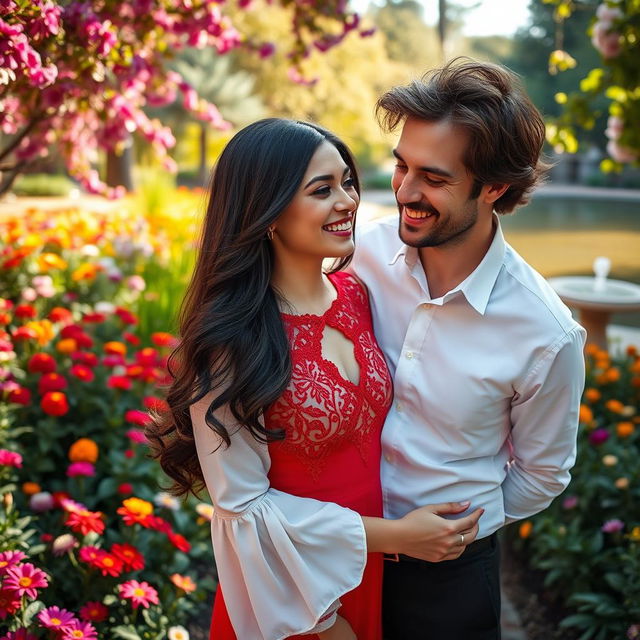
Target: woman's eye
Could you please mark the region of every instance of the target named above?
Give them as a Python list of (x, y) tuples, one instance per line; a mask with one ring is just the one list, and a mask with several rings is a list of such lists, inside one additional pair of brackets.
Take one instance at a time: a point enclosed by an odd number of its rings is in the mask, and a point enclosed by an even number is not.
[(349, 188), (354, 188), (355, 186), (355, 181), (353, 178), (349, 178), (344, 181), (343, 186)]
[(313, 191), (312, 195), (317, 196), (315, 195), (321, 196), (325, 196), (330, 194), (330, 187), (328, 186), (323, 186)]

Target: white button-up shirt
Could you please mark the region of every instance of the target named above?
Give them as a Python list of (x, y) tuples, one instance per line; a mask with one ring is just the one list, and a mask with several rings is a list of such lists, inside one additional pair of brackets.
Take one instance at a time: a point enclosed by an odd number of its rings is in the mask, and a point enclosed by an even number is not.
[(585, 333), (546, 281), (505, 242), (497, 217), (494, 240), (480, 264), (465, 280), (442, 297), (431, 299), (427, 278), (416, 249), (403, 244), (399, 238), (397, 217), (373, 223), (358, 233), (356, 253), (351, 269), (368, 286), (376, 336), (394, 378), (394, 400), (382, 433), (383, 458), (381, 464), (385, 517), (398, 518), (417, 507), (439, 502), (471, 500), (470, 510), (483, 506), (479, 537), (487, 536), (507, 522), (524, 518), (544, 509), (568, 484), (576, 453), (576, 437), (580, 399), (584, 384), (583, 348)]

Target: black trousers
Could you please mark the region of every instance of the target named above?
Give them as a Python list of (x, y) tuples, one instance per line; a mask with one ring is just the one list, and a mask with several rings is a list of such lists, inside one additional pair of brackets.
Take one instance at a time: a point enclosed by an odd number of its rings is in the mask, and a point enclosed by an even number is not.
[(384, 571), (383, 616), (384, 640), (500, 640), (500, 586), (499, 571), (500, 557), (497, 537), (494, 533), (489, 544), (480, 545), (476, 551), (471, 544), (459, 559), (434, 563), (413, 560), (385, 561)]

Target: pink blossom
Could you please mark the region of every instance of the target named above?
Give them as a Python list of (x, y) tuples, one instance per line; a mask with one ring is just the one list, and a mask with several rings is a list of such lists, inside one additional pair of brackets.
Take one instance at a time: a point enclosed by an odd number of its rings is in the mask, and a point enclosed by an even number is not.
[(95, 640), (97, 637), (97, 632), (94, 626), (89, 622), (74, 620), (63, 632), (61, 636), (62, 640)]
[(607, 441), (610, 435), (608, 431), (602, 427), (591, 432), (588, 437), (589, 442), (593, 445), (596, 446), (600, 445)]
[(568, 496), (563, 500), (562, 505), (564, 509), (569, 510), (575, 508), (578, 504), (578, 500), (577, 496)]
[(62, 609), (56, 606), (51, 606), (44, 609), (37, 616), (41, 626), (49, 630), (62, 631), (66, 629), (69, 625), (77, 620), (73, 614), (65, 609)]
[(599, 20), (603, 22), (611, 23), (614, 21), (623, 17), (623, 13), (619, 8), (615, 7), (610, 7), (605, 3), (599, 5), (596, 11), (596, 15)]
[(22, 551), (6, 551), (0, 553), (0, 576), (6, 574), (9, 568), (16, 565), (20, 562), (27, 557)]
[(19, 453), (7, 450), (8, 449), (0, 449), (0, 466), (10, 466), (16, 468), (22, 468), (22, 464), (23, 460), (21, 455)]
[(29, 598), (33, 599), (37, 598), (37, 589), (46, 587), (49, 584), (45, 573), (30, 563), (24, 563), (15, 565), (9, 568), (6, 575), (3, 586), (17, 592), (20, 596), (25, 595)]
[(70, 551), (79, 545), (78, 541), (72, 534), (63, 534), (55, 538), (52, 543), (52, 551), (53, 555), (59, 557)]
[(606, 521), (605, 521), (601, 528), (602, 531), (606, 533), (614, 533), (620, 531), (624, 528), (624, 524), (621, 520), (617, 519), (611, 519)]
[(148, 608), (150, 604), (159, 604), (157, 591), (146, 582), (139, 582), (135, 580), (130, 580), (122, 584), (118, 585), (119, 596), (124, 599), (131, 599), (133, 608), (136, 609), (140, 606)]
[(261, 59), (265, 59), (271, 57), (275, 52), (276, 47), (275, 47), (274, 43), (268, 42), (262, 44), (259, 49), (258, 53)]
[(126, 284), (128, 288), (134, 291), (142, 292), (146, 287), (145, 280), (141, 276), (137, 275), (131, 275), (126, 280)]
[(95, 475), (95, 466), (91, 463), (82, 461), (71, 463), (67, 469), (66, 473), (68, 477), (75, 477), (80, 476), (87, 477), (91, 477)]
[(634, 162), (637, 158), (637, 154), (627, 147), (619, 145), (616, 140), (610, 140), (607, 145), (606, 149), (611, 158), (620, 163), (629, 163)]
[(147, 443), (147, 439), (143, 431), (139, 429), (129, 429), (126, 433), (127, 436), (132, 442), (144, 444)]

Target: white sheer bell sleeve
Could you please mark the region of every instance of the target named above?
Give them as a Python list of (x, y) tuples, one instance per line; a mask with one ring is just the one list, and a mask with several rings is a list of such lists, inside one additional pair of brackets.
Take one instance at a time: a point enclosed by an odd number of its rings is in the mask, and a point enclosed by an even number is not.
[[(333, 503), (295, 496), (270, 488), (267, 474), (271, 464), (267, 445), (257, 442), (245, 427), (230, 427), (231, 445), (227, 448), (216, 433), (205, 423), (205, 414), (212, 397), (207, 396), (190, 408), (199, 461), (214, 507), (211, 529), (217, 568), (229, 617), (239, 640), (280, 640), (294, 634), (316, 633), (330, 627), (340, 604), (339, 597), (360, 584), (366, 561), (366, 537), (361, 517), (356, 512)], [(234, 421), (228, 409), (215, 414), (226, 425), (233, 425)]]

